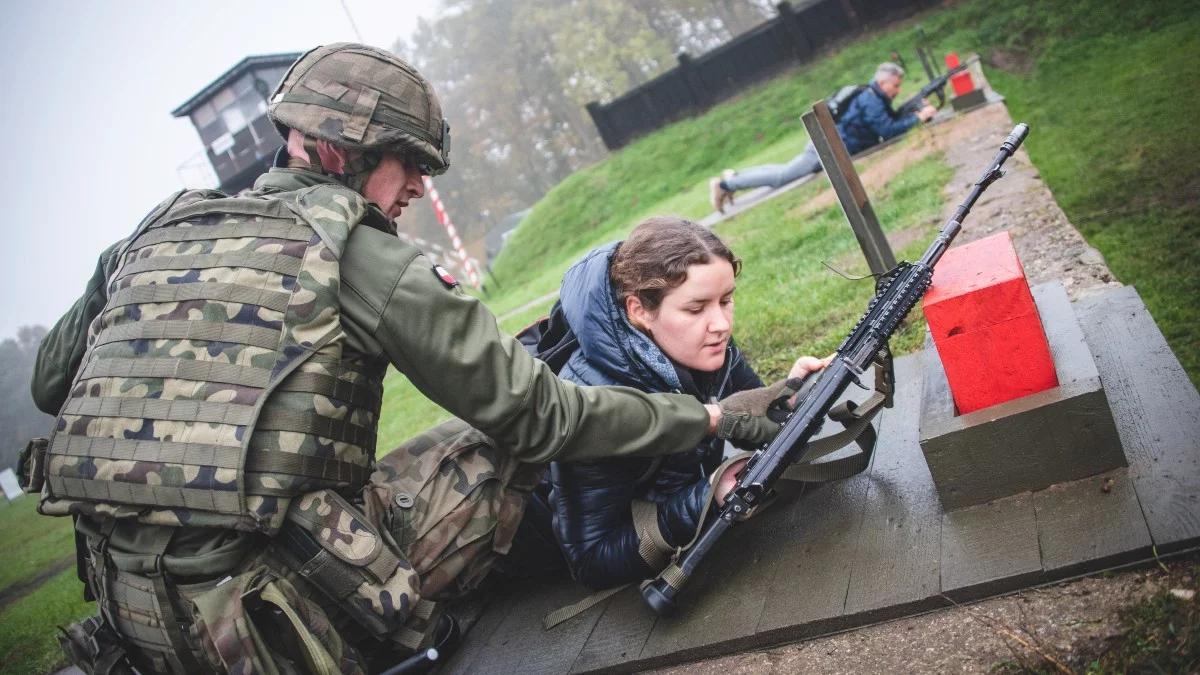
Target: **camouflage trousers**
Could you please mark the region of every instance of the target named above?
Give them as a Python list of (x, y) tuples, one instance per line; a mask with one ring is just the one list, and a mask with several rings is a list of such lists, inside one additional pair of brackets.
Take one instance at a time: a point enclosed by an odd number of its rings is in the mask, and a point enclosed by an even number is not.
[(166, 567), (122, 569), (125, 552), (109, 552), (91, 536), (92, 575), (103, 620), (74, 625), (61, 640), (70, 657), (87, 672), (120, 672), (126, 660), (142, 672), (317, 673), (367, 673), (368, 655), (383, 649), (417, 645), (437, 614), (431, 602), (455, 598), (479, 585), (497, 558), (510, 549), (530, 492), (536, 487), (543, 467), (519, 463), (482, 434), (455, 419), (415, 437), (378, 460), (374, 473), (354, 504), (326, 490), (294, 499), (286, 527), (268, 543), (262, 539), (234, 568), (199, 583), (163, 583), (172, 576), (172, 555), (166, 554)]

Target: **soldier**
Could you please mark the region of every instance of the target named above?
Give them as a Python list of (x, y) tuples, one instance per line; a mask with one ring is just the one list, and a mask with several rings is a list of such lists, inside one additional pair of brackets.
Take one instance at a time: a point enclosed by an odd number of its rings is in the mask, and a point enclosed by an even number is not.
[[(156, 207), (129, 237), (104, 251), (84, 294), (50, 332), (39, 353), (32, 391), (39, 408), (59, 415), (51, 438), (31, 444), (22, 465), (43, 514), (75, 517), (81, 576), (100, 614), (69, 629), (62, 641), (72, 659), (87, 672), (363, 672), (429, 642), (438, 623), (438, 600), (471, 588), (510, 544), (527, 493), (548, 460), (677, 453), (709, 436), (763, 440), (778, 430), (756, 398), (732, 398), (706, 407), (691, 396), (564, 384), (499, 328), (483, 304), (461, 293), (453, 279), (395, 236), (394, 216), (423, 193), (422, 178), (448, 169), (449, 130), (431, 85), (408, 64), (385, 51), (357, 44), (334, 44), (307, 52), (289, 69), (270, 101), (269, 114), (288, 143), (271, 170), (237, 198), (204, 189), (179, 192)], [(375, 442), (386, 368), (391, 363), (424, 394), (459, 418), (405, 444), (375, 464)]]

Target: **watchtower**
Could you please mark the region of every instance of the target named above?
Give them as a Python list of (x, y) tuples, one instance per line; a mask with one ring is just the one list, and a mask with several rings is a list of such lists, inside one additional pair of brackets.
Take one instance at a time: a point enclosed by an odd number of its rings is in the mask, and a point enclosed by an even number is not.
[(246, 57), (171, 112), (174, 117), (189, 116), (205, 148), (205, 153), (222, 191), (232, 195), (250, 186), (255, 178), (269, 166), (273, 154), (283, 141), (266, 115), (268, 98), (288, 67), (299, 57), (300, 52)]

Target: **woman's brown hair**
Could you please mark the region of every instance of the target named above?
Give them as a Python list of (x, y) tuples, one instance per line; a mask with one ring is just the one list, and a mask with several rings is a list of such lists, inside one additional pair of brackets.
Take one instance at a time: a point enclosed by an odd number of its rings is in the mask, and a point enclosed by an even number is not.
[(669, 216), (651, 217), (639, 224), (619, 247), (613, 258), (610, 268), (610, 279), (620, 307), (624, 307), (627, 297), (636, 296), (647, 310), (654, 312), (659, 308), (667, 292), (683, 284), (690, 266), (709, 263), (716, 259), (724, 259), (732, 265), (735, 276), (740, 272), (741, 262), (720, 239), (707, 228), (685, 219)]

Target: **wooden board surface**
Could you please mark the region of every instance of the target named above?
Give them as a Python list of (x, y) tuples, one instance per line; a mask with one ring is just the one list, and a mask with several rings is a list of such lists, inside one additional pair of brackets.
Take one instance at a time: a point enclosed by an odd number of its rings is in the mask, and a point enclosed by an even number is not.
[(681, 595), (684, 616), (660, 620), (644, 606), (637, 591), (628, 590), (547, 633), (539, 626), (543, 614), (588, 594), (570, 581), (513, 588), (490, 604), (444, 672), (556, 673), (636, 670), (813, 636), (954, 601), (979, 598), (1151, 556), (1152, 542), (1161, 552), (1200, 545), (1200, 399), (1132, 288), (1120, 288), (1076, 303), (1077, 314), (1100, 371), (1131, 467), (974, 507), (943, 513), (918, 444), (917, 425), (921, 383), (920, 354), (897, 359), (897, 406), (879, 416), (880, 444), (869, 472), (845, 481), (818, 487), (730, 531)]
[(1133, 287), (1124, 287), (1080, 300), (1076, 306), (1086, 338), (1093, 351), (1114, 414), (1134, 484), (1151, 536), (1160, 553), (1188, 546), (1200, 536), (1200, 395), (1180, 366)]

